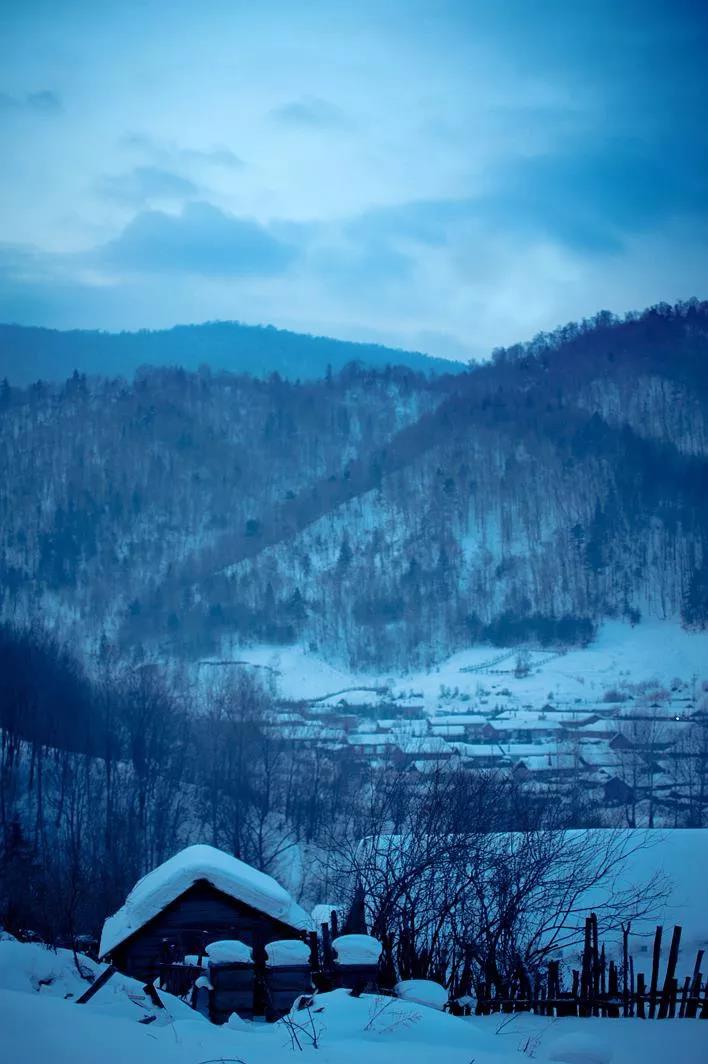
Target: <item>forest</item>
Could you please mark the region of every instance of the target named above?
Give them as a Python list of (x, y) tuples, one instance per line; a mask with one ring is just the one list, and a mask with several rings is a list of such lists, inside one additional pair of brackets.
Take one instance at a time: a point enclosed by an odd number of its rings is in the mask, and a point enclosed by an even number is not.
[(400, 669), (429, 665), (474, 642), (559, 646), (587, 642), (604, 618), (680, 617), (685, 624), (702, 626), (708, 616), (708, 478), (707, 385), (708, 305), (694, 301), (617, 318), (607, 313), (495, 353), (490, 361), (460, 373), (426, 375), (403, 366), (372, 367), (357, 362), (309, 381), (164, 367), (143, 368), (130, 379), (73, 373), (63, 384), (38, 381), (22, 389), (4, 381), (0, 390), (0, 618), (21, 628), (37, 621), (94, 659), (104, 638), (133, 661), (191, 660), (241, 644), (300, 642), (329, 660), (355, 668)]

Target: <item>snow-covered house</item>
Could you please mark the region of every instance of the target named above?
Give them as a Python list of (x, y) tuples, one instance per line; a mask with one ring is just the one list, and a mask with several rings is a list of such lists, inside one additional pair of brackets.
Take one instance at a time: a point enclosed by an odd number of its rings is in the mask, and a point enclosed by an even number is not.
[(160, 966), (167, 957), (178, 962), (188, 955), (201, 954), (208, 943), (221, 940), (237, 940), (252, 948), (255, 964), (264, 963), (266, 944), (278, 940), (302, 938), (311, 925), (310, 917), (274, 879), (226, 853), (208, 845), (193, 845), (179, 852), (142, 878), (129, 894), (124, 905), (104, 922), (100, 946), (100, 959), (109, 958), (118, 970), (145, 981), (153, 981), (160, 973)]

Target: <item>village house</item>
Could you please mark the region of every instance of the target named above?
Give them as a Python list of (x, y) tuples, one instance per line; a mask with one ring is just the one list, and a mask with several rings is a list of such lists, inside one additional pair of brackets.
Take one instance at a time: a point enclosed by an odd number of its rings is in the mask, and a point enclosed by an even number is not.
[(280, 940), (301, 939), (310, 928), (310, 918), (283, 887), (272, 878), (228, 854), (209, 845), (193, 845), (179, 852), (142, 878), (131, 891), (122, 907), (104, 922), (99, 953), (101, 959), (109, 959), (117, 970), (146, 982), (154, 982), (166, 962), (184, 963), (185, 957), (202, 955), (207, 944), (223, 940), (235, 940), (252, 949), (255, 964), (263, 964), (266, 944)]

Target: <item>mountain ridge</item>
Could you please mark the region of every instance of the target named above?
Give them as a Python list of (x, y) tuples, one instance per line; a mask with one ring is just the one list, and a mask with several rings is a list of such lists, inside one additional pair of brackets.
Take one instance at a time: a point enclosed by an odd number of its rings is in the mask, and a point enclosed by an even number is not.
[(296, 332), (269, 325), (247, 325), (237, 321), (219, 321), (187, 325), (176, 325), (168, 329), (110, 332), (98, 330), (60, 330), (42, 327), (0, 323), (0, 379), (7, 378), (12, 385), (23, 386), (38, 380), (59, 381), (67, 378), (75, 371), (93, 376), (129, 376), (144, 365), (169, 365), (194, 370), (207, 363), (212, 369), (263, 377), (276, 373), (289, 379), (314, 379), (342, 369), (347, 363), (358, 362), (380, 368), (390, 365), (403, 365), (419, 372), (454, 373), (464, 370), (464, 364), (419, 352)]

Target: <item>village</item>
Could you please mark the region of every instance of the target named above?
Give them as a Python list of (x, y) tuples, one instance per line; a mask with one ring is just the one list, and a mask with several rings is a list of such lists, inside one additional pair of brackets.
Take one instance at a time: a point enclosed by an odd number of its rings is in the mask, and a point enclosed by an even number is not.
[(708, 710), (704, 690), (694, 681), (675, 680), (667, 689), (654, 682), (620, 690), (609, 688), (599, 697), (550, 697), (539, 705), (524, 700), (510, 690), (501, 671), (480, 670), (477, 695), (443, 686), (437, 699), (427, 700), (411, 691), (391, 697), (391, 689), (350, 689), (312, 700), (278, 699), (266, 725), (269, 734), (286, 744), (320, 751), (325, 758), (346, 758), (360, 771), (389, 768), (415, 776), (446, 770), (492, 772), (510, 780), (530, 796), (567, 799), (602, 823), (697, 826), (703, 823), (708, 803)]

